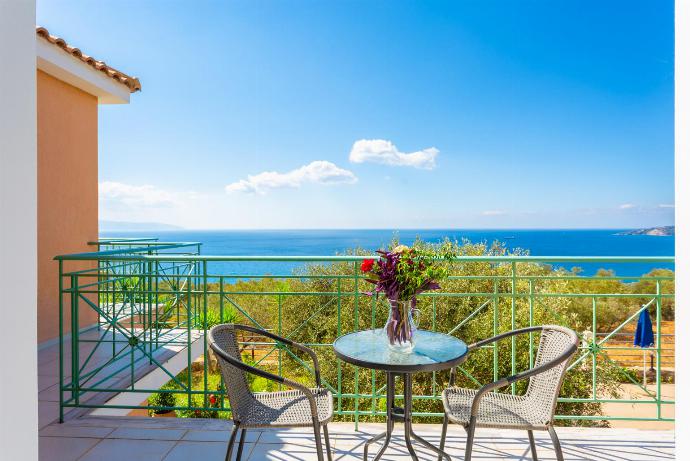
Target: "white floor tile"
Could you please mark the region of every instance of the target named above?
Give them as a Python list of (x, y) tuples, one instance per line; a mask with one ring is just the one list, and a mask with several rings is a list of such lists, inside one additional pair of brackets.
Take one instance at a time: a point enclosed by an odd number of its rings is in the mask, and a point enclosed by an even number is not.
[[(188, 430), (182, 439), (185, 441), (204, 441), (223, 442), (227, 443), (229, 441), (231, 434), (231, 430), (225, 431)], [(261, 432), (248, 430), (245, 437), (245, 442), (249, 442), (252, 443), (258, 440), (260, 433)], [(235, 440), (239, 440), (240, 435), (239, 432)]]
[(50, 437), (40, 437), (39, 442), (39, 457), (40, 461), (72, 461), (76, 460), (94, 446), (101, 441), (97, 438), (84, 438)]
[[(164, 459), (166, 461), (215, 460), (223, 460), (225, 456), (227, 448), (227, 443), (219, 442), (204, 442), (182, 441), (176, 445)], [(249, 460), (253, 447), (253, 443), (245, 443), (242, 460)], [(235, 448), (232, 459), (235, 460), (237, 452)]]
[(150, 440), (114, 439), (104, 439), (90, 450), (86, 454), (80, 461), (161, 461), (172, 449), (177, 442), (172, 441)]
[(185, 429), (154, 429), (142, 428), (120, 427), (115, 430), (108, 435), (107, 438), (114, 439), (156, 440), (165, 440), (176, 441), (181, 439), (185, 435), (186, 431)]
[(39, 434), (42, 437), (58, 437), (87, 438), (105, 438), (115, 429), (104, 427), (89, 427), (71, 426), (63, 424), (51, 424), (40, 431)]

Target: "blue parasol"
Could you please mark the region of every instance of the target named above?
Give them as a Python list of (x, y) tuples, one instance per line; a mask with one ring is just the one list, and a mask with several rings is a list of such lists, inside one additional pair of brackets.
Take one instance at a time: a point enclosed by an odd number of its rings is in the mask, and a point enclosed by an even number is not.
[(634, 345), (643, 348), (654, 346), (654, 335), (650, 313), (647, 308), (640, 312), (635, 333)]
[[(635, 333), (634, 346), (645, 348), (650, 347), (654, 345), (654, 335), (651, 318), (649, 310), (645, 308), (640, 312)], [(647, 383), (646, 353), (643, 351), (643, 384), (646, 389)], [(652, 367), (650, 371), (654, 370), (652, 361)]]

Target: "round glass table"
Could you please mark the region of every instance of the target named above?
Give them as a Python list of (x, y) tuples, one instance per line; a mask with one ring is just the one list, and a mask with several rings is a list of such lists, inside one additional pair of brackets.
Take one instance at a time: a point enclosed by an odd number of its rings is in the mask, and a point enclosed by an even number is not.
[[(333, 345), (336, 356), (347, 363), (366, 368), (385, 371), (387, 375), (386, 397), (387, 421), (386, 431), (367, 441), (364, 450), (364, 459), (368, 460), (368, 449), (371, 444), (385, 438), (383, 445), (373, 459), (379, 460), (389, 445), (395, 421), (404, 422), (405, 443), (413, 460), (419, 460), (412, 445), (412, 439), (450, 461), (450, 456), (413, 432), (411, 423), (412, 403), (412, 392), (411, 377), (413, 373), (438, 371), (448, 369), (458, 365), (465, 360), (467, 353), (467, 346), (463, 341), (446, 334), (422, 330), (415, 331), (415, 346), (411, 353), (398, 353), (390, 349), (387, 336), (382, 329), (355, 332), (339, 337)], [(403, 408), (395, 407), (395, 380), (399, 375), (403, 381)]]

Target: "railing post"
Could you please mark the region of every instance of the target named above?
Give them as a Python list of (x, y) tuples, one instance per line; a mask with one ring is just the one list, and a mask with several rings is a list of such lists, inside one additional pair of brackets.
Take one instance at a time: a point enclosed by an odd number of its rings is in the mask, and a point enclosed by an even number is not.
[[(203, 323), (202, 321), (203, 333), (204, 375), (203, 377), (204, 381), (204, 407), (208, 408), (208, 363), (209, 359), (208, 344), (208, 322), (207, 318), (208, 310), (208, 278), (207, 261), (202, 261), (203, 294), (204, 298), (203, 301)], [(220, 318), (220, 323), (223, 323), (223, 317)]]
[(656, 389), (657, 419), (661, 419), (661, 402), (662, 398), (661, 391), (661, 359), (662, 343), (661, 345), (662, 337), (662, 325), (661, 321), (662, 317), (661, 312), (662, 307), (661, 290), (661, 282), (657, 278), (656, 283), (656, 332), (657, 336), (656, 347)]
[(70, 278), (71, 304), (71, 351), (72, 349), (71, 358), (72, 398), (77, 406), (79, 403), (79, 328), (78, 305), (78, 276), (73, 274)]
[[(112, 275), (114, 279), (112, 283), (112, 310), (111, 317), (113, 321), (117, 321), (117, 314), (116, 316), (117, 308), (117, 282), (116, 280), (118, 275), (117, 273), (117, 269), (113, 269), (113, 275)], [(115, 329), (113, 326), (111, 329), (111, 348), (112, 358), (114, 359), (116, 355), (116, 334)], [(124, 311), (124, 295), (121, 295), (122, 299), (123, 305), (121, 310)], [(123, 275), (124, 277), (124, 269), (122, 269)], [(99, 316), (100, 319), (100, 313)]]
[(59, 270), (59, 313), (58, 317), (59, 327), (59, 340), (58, 350), (59, 358), (58, 362), (59, 370), (58, 372), (59, 376), (59, 383), (58, 387), (59, 391), (59, 421), (60, 423), (64, 422), (64, 397), (63, 393), (64, 379), (64, 327), (63, 323), (64, 313), (63, 299), (64, 295), (63, 290), (63, 261), (61, 258), (58, 262)]
[[(161, 267), (159, 261), (154, 261), (155, 275), (154, 281), (155, 301), (155, 309), (153, 317), (155, 334), (155, 348), (157, 349), (159, 345), (160, 328), (159, 319), (160, 300), (159, 279), (159, 274), (161, 271)], [(168, 306), (165, 306), (166, 311)], [(153, 346), (153, 340), (152, 343)]]
[[(531, 277), (529, 280), (529, 327), (533, 327), (534, 317), (534, 291), (533, 280)], [(533, 350), (534, 346), (533, 341), (533, 334), (531, 331), (529, 334), (529, 366), (531, 369), (534, 365), (534, 355)]]
[[(147, 341), (149, 348), (149, 365), (152, 365), (153, 347), (154, 349), (153, 340), (154, 329), (153, 326), (153, 292), (152, 294), (153, 286), (153, 264), (151, 260), (146, 261), (147, 273), (147, 281), (146, 292), (147, 306), (146, 319), (147, 325), (144, 330), (144, 336)], [(146, 338), (146, 332), (148, 329), (148, 338)], [(148, 255), (151, 255), (150, 250)], [(157, 304), (155, 308), (157, 311)]]
[[(498, 308), (499, 297), (498, 294), (498, 284), (499, 280), (495, 276), (494, 281), (493, 308), (493, 332), (492, 336), (497, 336), (498, 334), (499, 313)], [(497, 344), (493, 344), (493, 380), (496, 381), (498, 380), (498, 368), (499, 350)]]
[[(136, 311), (135, 307), (136, 303), (135, 287), (128, 287), (127, 290), (129, 298), (130, 310), (130, 330), (128, 333), (131, 338), (125, 338), (129, 341), (135, 339), (135, 315)], [(130, 378), (131, 384), (130, 386), (132, 390), (134, 389), (135, 379), (135, 354), (136, 356), (134, 341), (130, 342)], [(131, 266), (137, 267), (141, 267), (141, 263), (136, 263)], [(131, 279), (132, 274), (130, 269), (129, 275)], [(140, 286), (140, 283), (136, 284)], [(145, 349), (145, 343), (144, 345), (144, 351)]]
[[(375, 414), (377, 409), (376, 406), (376, 383), (375, 370), (372, 369), (370, 373), (371, 375), (371, 410), (372, 414)], [(376, 310), (376, 297), (371, 296), (371, 324), (370, 328), (375, 330)]]
[[(436, 299), (437, 298), (433, 297), (431, 298), (432, 302), (432, 331), (436, 332)], [(436, 386), (436, 379), (437, 375), (435, 371), (432, 374), (432, 394), (434, 397), (437, 395)]]
[[(356, 261), (353, 263), (354, 269), (354, 330), (359, 332), (359, 288), (358, 290), (359, 282), (359, 266)], [(359, 367), (355, 367), (355, 395), (354, 410), (355, 430), (358, 430), (359, 416)]]
[[(341, 314), (342, 304), (341, 279), (339, 276), (337, 279), (337, 291), (338, 295), (337, 304), (337, 337), (340, 337), (342, 334), (341, 322), (342, 318)], [(338, 357), (337, 362), (337, 366), (338, 380), (337, 384), (338, 388), (338, 412), (341, 413), (342, 411), (342, 362)]]
[[(103, 269), (105, 264), (102, 260), (98, 259), (97, 262), (97, 278), (98, 282), (97, 299), (98, 299), (97, 304), (100, 308), (101, 307), (103, 291), (102, 284), (107, 278), (103, 276)], [(101, 320), (101, 316), (99, 312), (97, 319), (97, 323), (99, 331), (102, 325)], [(106, 300), (106, 307), (107, 305), (107, 282), (104, 292), (105, 290)], [(100, 243), (98, 246), (100, 252)]]
[[(516, 330), (516, 294), (517, 290), (516, 281), (516, 265), (515, 261), (511, 261), (511, 276), (512, 274), (511, 283), (511, 330)], [(511, 375), (516, 375), (516, 337), (512, 335), (511, 340)], [(516, 389), (516, 383), (511, 383), (511, 393), (515, 395)]]
[(192, 408), (192, 386), (193, 382), (192, 377), (192, 366), (191, 343), (191, 320), (193, 315), (192, 310), (192, 286), (193, 274), (189, 273), (187, 276), (187, 296), (186, 311), (187, 341), (187, 393), (188, 407)]
[(173, 280), (174, 288), (176, 292), (177, 296), (176, 295), (177, 300), (176, 305), (176, 324), (179, 328), (180, 322), (180, 313), (181, 305), (180, 299), (182, 296), (181, 287), (182, 283), (182, 279), (180, 276), (180, 265), (173, 263)]
[[(225, 301), (224, 284), (224, 277), (221, 275), (219, 278), (219, 303), (220, 319), (220, 323), (224, 323), (224, 305)], [(221, 378), (220, 383), (220, 390), (224, 392), (220, 395), (220, 408), (224, 410), (225, 404), (225, 387), (224, 382)]]
[(599, 353), (599, 349), (597, 346), (597, 297), (592, 295), (592, 342), (591, 347), (593, 348), (592, 353), (592, 398), (596, 400), (597, 396), (597, 354)]
[[(282, 337), (282, 297), (280, 294), (277, 296), (278, 308), (278, 335)], [(278, 348), (278, 375), (282, 377), (282, 364), (283, 352), (282, 348)], [(282, 384), (279, 384), (279, 389), (283, 390), (282, 389)]]

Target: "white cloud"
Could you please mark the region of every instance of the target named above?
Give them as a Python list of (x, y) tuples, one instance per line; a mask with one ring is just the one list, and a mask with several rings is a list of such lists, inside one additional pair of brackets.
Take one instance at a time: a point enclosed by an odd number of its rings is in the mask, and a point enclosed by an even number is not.
[(245, 179), (230, 184), (225, 187), (226, 193), (239, 192), (266, 194), (270, 189), (289, 188), (298, 188), (307, 183), (328, 185), (341, 184), (352, 184), (358, 181), (356, 177), (351, 171), (343, 169), (328, 161), (314, 161), (309, 164), (285, 173), (281, 173), (273, 171), (269, 171), (254, 175), (250, 175)]
[(661, 208), (675, 208), (675, 205), (673, 204), (659, 204), (658, 207)]
[(111, 181), (99, 182), (99, 199), (117, 202), (127, 206), (138, 207), (169, 207), (178, 204), (179, 198), (175, 193), (158, 188), (152, 185), (140, 185), (140, 186)]
[(636, 205), (631, 203), (627, 203), (619, 206), (619, 209), (623, 210), (636, 208)]
[(422, 150), (409, 153), (400, 152), (397, 148), (391, 141), (378, 139), (372, 140), (368, 140), (363, 139), (355, 142), (349, 155), (349, 160), (354, 163), (363, 163), (367, 162), (398, 166), (408, 166), (420, 169), (425, 169), (430, 170), (435, 168), (435, 159), (439, 152), (438, 148), (430, 147)]
[(487, 210), (480, 213), (484, 216), (499, 216), (504, 215), (507, 213), (505, 211), (501, 210)]

